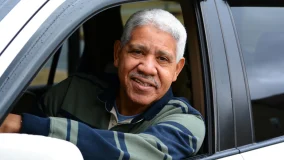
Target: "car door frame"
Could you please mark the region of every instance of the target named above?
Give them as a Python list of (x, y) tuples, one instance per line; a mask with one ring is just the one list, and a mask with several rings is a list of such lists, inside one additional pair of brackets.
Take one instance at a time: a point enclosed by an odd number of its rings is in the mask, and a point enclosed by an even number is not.
[(236, 147), (246, 145), (254, 142), (254, 133), (252, 115), (251, 107), (249, 90), (248, 85), (248, 81), (246, 76), (246, 72), (243, 58), (236, 30), (234, 23), (234, 20), (230, 11), (230, 7), (226, 1), (220, 0), (215, 0), (215, 2), (219, 15), (220, 24), (226, 52), (227, 63), (228, 63), (230, 81), (233, 107), (235, 126), (235, 137)]
[(237, 156), (242, 152), (237, 148), (245, 145), (249, 145), (254, 142), (254, 134), (252, 117), (249, 93), (243, 60), (240, 49), (233, 20), (228, 3), (222, 0), (214, 0), (210, 1), (201, 1), (201, 9), (203, 16), (204, 25), (210, 62), (213, 92), (214, 107), (215, 113), (215, 130), (217, 134), (215, 145), (216, 153), (203, 159), (218, 159), (235, 155), (239, 158), (242, 156)]

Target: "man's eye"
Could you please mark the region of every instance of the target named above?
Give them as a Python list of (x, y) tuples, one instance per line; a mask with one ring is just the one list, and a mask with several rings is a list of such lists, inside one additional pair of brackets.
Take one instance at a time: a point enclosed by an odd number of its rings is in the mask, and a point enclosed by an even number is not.
[(165, 57), (158, 57), (158, 60), (163, 62), (167, 62), (169, 60)]
[(138, 50), (132, 50), (131, 52), (135, 54), (142, 54), (142, 51)]

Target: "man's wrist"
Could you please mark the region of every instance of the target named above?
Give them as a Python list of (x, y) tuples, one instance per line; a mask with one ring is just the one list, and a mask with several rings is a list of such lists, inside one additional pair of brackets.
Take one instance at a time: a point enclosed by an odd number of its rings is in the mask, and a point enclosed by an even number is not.
[(39, 135), (48, 136), (49, 132), (50, 123), (50, 119), (48, 118), (44, 118), (29, 114), (25, 113), (21, 116), (22, 123), (21, 126), (20, 133), (31, 134)]
[(21, 115), (11, 114), (10, 115), (13, 122), (12, 126), (13, 130), (12, 133), (19, 133), (21, 129), (22, 123), (22, 116)]
[(3, 133), (19, 133), (21, 128), (21, 124), (22, 118), (20, 115), (13, 114), (9, 114), (6, 118), (2, 124), (0, 128), (0, 132)]

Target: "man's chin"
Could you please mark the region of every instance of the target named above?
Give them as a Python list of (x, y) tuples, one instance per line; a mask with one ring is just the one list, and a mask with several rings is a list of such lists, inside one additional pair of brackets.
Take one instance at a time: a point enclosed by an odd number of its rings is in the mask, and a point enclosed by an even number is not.
[(130, 95), (130, 100), (131, 98), (132, 102), (138, 104), (136, 105), (145, 106), (150, 106), (155, 100), (152, 98), (154, 97), (142, 95), (132, 95), (131, 97)]

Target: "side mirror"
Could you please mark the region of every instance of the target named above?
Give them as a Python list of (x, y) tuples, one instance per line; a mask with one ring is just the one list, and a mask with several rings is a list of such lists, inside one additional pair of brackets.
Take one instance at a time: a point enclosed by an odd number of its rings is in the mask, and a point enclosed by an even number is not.
[(73, 144), (69, 142), (63, 140), (47, 137), (34, 135), (20, 134), (8, 134), (0, 134), (0, 154), (1, 160), (57, 160), (61, 160), (65, 159), (72, 160), (83, 160), (82, 154), (77, 147)]

